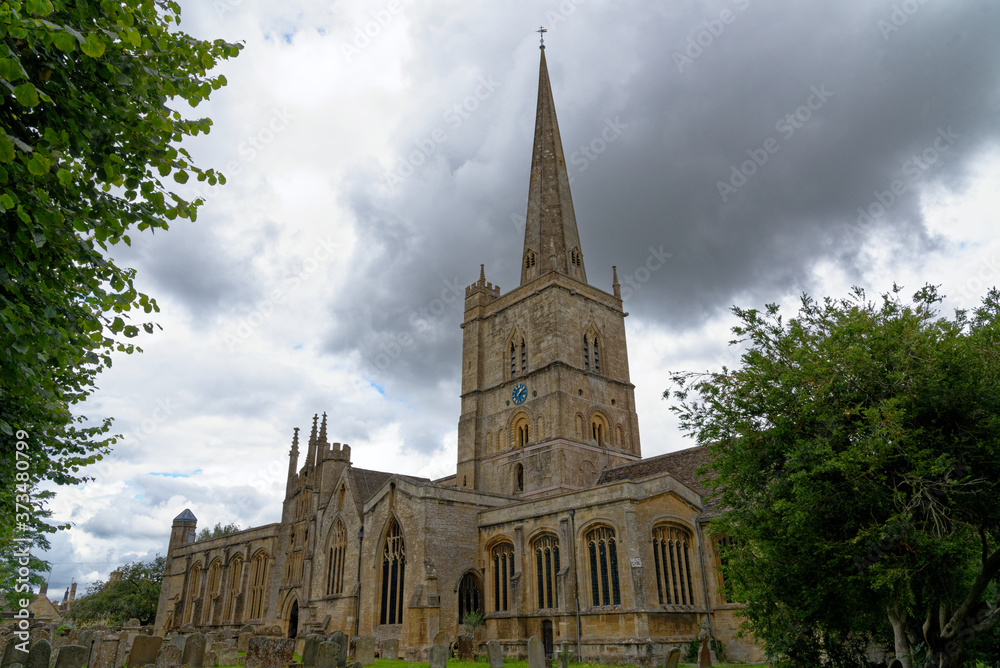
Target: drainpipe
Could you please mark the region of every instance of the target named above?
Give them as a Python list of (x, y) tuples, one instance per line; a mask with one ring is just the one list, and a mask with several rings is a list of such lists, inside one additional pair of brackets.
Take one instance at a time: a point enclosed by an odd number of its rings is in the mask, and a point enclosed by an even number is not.
[[(704, 538), (702, 530), (702, 525), (705, 520), (696, 520), (696, 526), (698, 531), (699, 545), (698, 543), (699, 553), (699, 557), (701, 565), (703, 585), (709, 630), (711, 639), (715, 640), (710, 601), (707, 583), (707, 575), (703, 545), (704, 545)], [(702, 509), (704, 512), (704, 505)]]
[(357, 582), (358, 580), (357, 590), (355, 624), (355, 636), (359, 636), (360, 611), (361, 589), (361, 574), (362, 548), (364, 532), (364, 528), (363, 526), (358, 529), (359, 551), (357, 573)]
[(574, 577), (576, 624), (577, 646), (577, 661), (581, 663), (581, 651), (582, 647), (581, 640), (581, 619), (579, 599), (579, 575), (576, 563), (577, 557), (575, 546), (575, 509), (570, 509), (569, 513), (571, 529), (571, 543), (574, 566)]

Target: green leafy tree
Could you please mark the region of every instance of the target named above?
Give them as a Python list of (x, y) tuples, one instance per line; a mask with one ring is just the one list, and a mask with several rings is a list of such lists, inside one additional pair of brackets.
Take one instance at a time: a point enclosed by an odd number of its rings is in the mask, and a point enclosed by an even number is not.
[(1000, 615), (997, 581), (1000, 560), (1000, 293), (993, 289), (974, 313), (957, 312), (952, 320), (937, 316), (937, 290), (927, 286), (904, 304), (896, 287), (879, 302), (869, 302), (858, 288), (850, 298), (818, 303), (804, 296), (798, 316), (785, 322), (774, 304), (764, 311), (733, 309), (742, 322), (733, 331), (746, 347), (739, 368), (706, 374), (674, 373), (672, 396), (683, 427), (714, 453), (707, 473), (726, 513), (711, 528), (734, 539), (723, 558), (736, 600), (744, 603), (744, 627), (762, 640), (781, 666), (864, 665), (863, 651), (869, 640), (888, 642), (905, 665), (961, 666), (966, 645), (988, 647)]
[(220, 521), (212, 529), (204, 528), (198, 533), (197, 540), (200, 541), (229, 535), (240, 531), (239, 525), (232, 523), (223, 526)]
[[(8, 554), (15, 538), (27, 538), (37, 551), (48, 546), (44, 535), (56, 529), (47, 523), (37, 483), (77, 484), (85, 479), (79, 469), (104, 456), (115, 441), (109, 417), (90, 420), (72, 410), (93, 391), (96, 373), (112, 364), (112, 353), (137, 351), (133, 341), (140, 331), (153, 332), (154, 324), (129, 317), (141, 311), (140, 319), (157, 310), (154, 300), (134, 289), (132, 269), (117, 266), (107, 253), (114, 243), (130, 244), (133, 230), (165, 230), (172, 219), (195, 219), (200, 198), (187, 199), (173, 190), (193, 177), (210, 185), (225, 182), (221, 174), (195, 165), (180, 141), (210, 130), (210, 118), (189, 118), (177, 105), (195, 106), (226, 83), (224, 78), (207, 74), (218, 62), (238, 55), (240, 45), (195, 39), (179, 30), (180, 8), (174, 0), (0, 0), (0, 365), (0, 590), (16, 599), (18, 562)], [(31, 500), (18, 507), (17, 495)]]
[(101, 622), (116, 626), (122, 625), (130, 619), (135, 618), (142, 624), (152, 624), (155, 620), (165, 561), (164, 557), (157, 555), (152, 562), (136, 562), (124, 565), (112, 572), (107, 581), (97, 581), (90, 585), (86, 595), (75, 602), (69, 616), (82, 625)]

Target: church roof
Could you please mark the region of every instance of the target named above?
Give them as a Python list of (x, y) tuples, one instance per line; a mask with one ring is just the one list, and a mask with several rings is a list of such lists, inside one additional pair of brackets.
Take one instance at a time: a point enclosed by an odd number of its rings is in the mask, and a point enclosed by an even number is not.
[(547, 68), (544, 45), (541, 52), (535, 134), (533, 147), (522, 262), (521, 285), (529, 282), (529, 268), (524, 259), (531, 252), (537, 255), (537, 261), (540, 266), (539, 275), (551, 270), (570, 275), (570, 252), (576, 249), (579, 277), (586, 282), (578, 231), (572, 200), (568, 175)]
[(184, 511), (174, 518), (173, 522), (197, 522), (197, 518), (189, 509), (185, 509)]
[(706, 512), (713, 514), (717, 513), (715, 499), (711, 498), (711, 491), (697, 474), (697, 470), (711, 460), (711, 454), (708, 446), (697, 446), (677, 451), (604, 470), (598, 480), (597, 485), (623, 481), (636, 481), (664, 474), (668, 474), (703, 497)]
[(352, 489), (356, 491), (356, 502), (360, 511), (365, 503), (392, 477), (397, 477), (417, 483), (429, 482), (429, 479), (386, 472), (358, 468), (352, 466), (347, 469), (351, 480)]

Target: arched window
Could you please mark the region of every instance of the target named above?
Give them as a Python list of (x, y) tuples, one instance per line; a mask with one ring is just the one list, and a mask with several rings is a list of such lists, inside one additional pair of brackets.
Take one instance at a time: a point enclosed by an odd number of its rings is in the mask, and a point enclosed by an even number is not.
[(592, 605), (597, 606), (620, 605), (621, 601), (618, 571), (617, 546), (614, 530), (608, 527), (597, 527), (587, 533), (586, 538), (589, 554), (589, 561), (591, 581)]
[(694, 604), (691, 568), (689, 558), (690, 534), (687, 530), (674, 526), (661, 526), (654, 529), (653, 536), (654, 560), (660, 604)]
[(382, 580), (380, 604), (380, 624), (397, 624), (402, 623), (402, 619), (405, 565), (405, 547), (403, 537), (398, 523), (392, 519), (384, 541), (382, 552)]
[(590, 349), (589, 334), (585, 334), (583, 340), (583, 349), (584, 365), (584, 369), (588, 371), (590, 370)]
[(515, 490), (519, 492), (523, 491), (524, 487), (524, 473), (522, 464), (518, 463), (515, 468)]
[(203, 568), (201, 562), (197, 562), (192, 568), (190, 573), (189, 582), (187, 609), (185, 617), (185, 623), (192, 623), (195, 601), (198, 597), (200, 589)]
[(229, 567), (229, 571), (226, 600), (223, 619), (239, 622), (234, 617), (237, 598), (241, 592), (242, 586), (243, 564), (243, 559), (241, 555), (236, 555), (231, 561)]
[(343, 578), (346, 549), (346, 530), (342, 521), (337, 519), (334, 527), (328, 552), (327, 595), (339, 594), (343, 592)]
[(526, 371), (526, 343), (522, 336), (516, 334), (511, 340), (509, 348), (510, 360), (510, 374), (512, 378), (518, 375), (518, 368), (523, 375)]
[(522, 338), (520, 346), (521, 360), (521, 372), (522, 374), (526, 373), (526, 349), (525, 342)]
[(249, 618), (254, 619), (261, 619), (263, 615), (264, 600), (266, 588), (268, 562), (269, 558), (266, 552), (259, 552), (253, 559), (251, 570), (251, 583)]
[(619, 425), (616, 427), (617, 439), (617, 445), (623, 448), (625, 444), (623, 428)]
[(559, 561), (559, 545), (556, 536), (549, 534), (540, 537), (534, 541), (533, 546), (536, 564), (536, 581), (538, 604), (539, 609), (558, 608), (558, 596), (556, 576), (560, 568)]
[(536, 260), (534, 251), (528, 250), (525, 255), (525, 268), (529, 269), (535, 266)]
[(513, 544), (506, 542), (502, 542), (493, 547), (491, 551), (493, 574), (494, 611), (507, 611), (511, 609), (513, 602), (513, 594), (511, 580), (514, 574), (514, 553)]
[(530, 422), (527, 416), (522, 414), (515, 419), (512, 426), (513, 438), (516, 447), (524, 447), (529, 443), (530, 437)]
[(510, 369), (511, 377), (514, 377), (516, 374), (516, 350), (515, 343), (512, 341), (510, 345)]
[(600, 343), (596, 332), (592, 327), (584, 334), (583, 343), (584, 371), (590, 371), (591, 369), (596, 373), (600, 373)]
[(594, 369), (595, 373), (600, 373), (600, 363), (599, 348), (599, 344), (598, 340), (594, 337), (593, 344), (593, 357)]
[(217, 559), (212, 564), (209, 571), (206, 594), (207, 611), (204, 616), (204, 623), (210, 624), (214, 623), (215, 600), (219, 596), (221, 587), (221, 561)]
[(468, 572), (462, 578), (459, 585), (458, 594), (458, 622), (462, 624), (466, 614), (472, 612), (482, 612), (482, 588), (478, 577), (473, 572)]
[(607, 422), (603, 415), (595, 413), (595, 414), (591, 416), (591, 434), (593, 441), (595, 441), (597, 445), (602, 446), (607, 444), (608, 432), (608, 427)]

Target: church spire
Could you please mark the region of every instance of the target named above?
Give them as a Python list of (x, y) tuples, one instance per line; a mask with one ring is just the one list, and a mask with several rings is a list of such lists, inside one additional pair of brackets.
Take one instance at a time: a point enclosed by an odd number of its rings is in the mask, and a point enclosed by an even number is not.
[(522, 261), (521, 286), (549, 271), (556, 271), (587, 282), (570, 190), (569, 179), (558, 127), (545, 57), (545, 47), (543, 43), (541, 52), (536, 120)]

